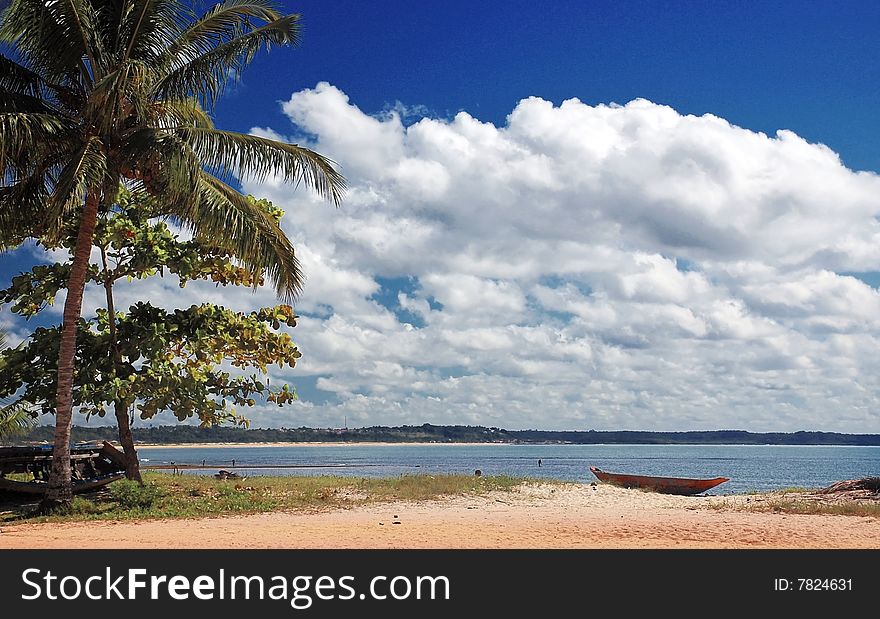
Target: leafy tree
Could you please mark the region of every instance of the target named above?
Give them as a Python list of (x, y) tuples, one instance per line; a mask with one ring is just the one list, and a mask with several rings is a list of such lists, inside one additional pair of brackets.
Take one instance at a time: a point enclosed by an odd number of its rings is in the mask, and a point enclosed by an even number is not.
[[(138, 461), (130, 427), (130, 412), (148, 420), (161, 411), (171, 411), (181, 422), (195, 416), (203, 427), (229, 422), (248, 425), (234, 407), (254, 407), (258, 398), (283, 406), (296, 398), (287, 385), (271, 388), (268, 379), (223, 370), (223, 364), (240, 369), (255, 367), (265, 376), (269, 365), (294, 366), (301, 354), (282, 326), (295, 327), (296, 316), (288, 304), (247, 312), (235, 312), (210, 302), (170, 311), (140, 301), (122, 313), (114, 309), (114, 284), (122, 279), (139, 280), (165, 273), (177, 276), (183, 288), (192, 280), (209, 280), (219, 285), (260, 286), (263, 277), (233, 263), (231, 251), (199, 237), (182, 241), (164, 220), (153, 218), (155, 201), (135, 198), (123, 189), (113, 212), (100, 216), (93, 241), (102, 256), (101, 265), (89, 265), (88, 280), (104, 289), (107, 308), (97, 310), (96, 315), (79, 321), (73, 403), (84, 415), (104, 417), (112, 405), (127, 461), (127, 477), (140, 480)], [(28, 341), (18, 347), (0, 352), (0, 397), (16, 397), (17, 405), (45, 413), (54, 412), (57, 365), (55, 359), (61, 328), (37, 328)], [(67, 284), (71, 263), (40, 265), (14, 278), (10, 287), (0, 292), (0, 303), (9, 303), (13, 312), (29, 318), (44, 310)], [(284, 213), (266, 201), (247, 198), (277, 223)], [(76, 226), (71, 226), (65, 245), (50, 248), (71, 247), (76, 241)]]
[(162, 211), (176, 216), (188, 229), (233, 251), (253, 273), (266, 271), (282, 295), (293, 297), (301, 287), (301, 277), (292, 246), (271, 218), (264, 216), (225, 181), (242, 174), (260, 178), (273, 174), (288, 182), (303, 183), (333, 202), (339, 202), (345, 182), (329, 160), (301, 146), (215, 129), (208, 113), (232, 76), (240, 73), (261, 49), (298, 43), (299, 15), (282, 15), (271, 0), (225, 0), (199, 17), (190, 3), (174, 0), (13, 0), (0, 17), (0, 41), (10, 45), (13, 52), (0, 58), (0, 246), (10, 248), (29, 236), (61, 238), (65, 225), (78, 221), (58, 347), (53, 464), (43, 505), (44, 512), (71, 502), (69, 445), (77, 337), (84, 287), (89, 274), (89, 256), (98, 215), (111, 209), (122, 181), (135, 193), (146, 193), (160, 200)]

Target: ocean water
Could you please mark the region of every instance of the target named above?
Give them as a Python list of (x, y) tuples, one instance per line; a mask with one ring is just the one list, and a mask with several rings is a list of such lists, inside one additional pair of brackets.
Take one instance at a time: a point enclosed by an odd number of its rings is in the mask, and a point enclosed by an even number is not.
[(152, 447), (137, 450), (143, 465), (182, 464), (208, 465), (208, 469), (184, 471), (191, 474), (214, 474), (220, 469), (235, 469), (240, 475), (339, 475), (361, 477), (393, 476), (407, 474), (473, 473), (478, 469), (485, 475), (506, 475), (548, 478), (589, 483), (596, 480), (588, 468), (592, 465), (611, 472), (681, 477), (729, 477), (729, 481), (710, 490), (707, 494), (736, 494), (793, 487), (820, 488), (840, 480), (880, 475), (880, 447), (737, 445), (599, 445), (413, 444), (397, 445), (361, 444), (329, 445), (183, 447), (172, 448)]

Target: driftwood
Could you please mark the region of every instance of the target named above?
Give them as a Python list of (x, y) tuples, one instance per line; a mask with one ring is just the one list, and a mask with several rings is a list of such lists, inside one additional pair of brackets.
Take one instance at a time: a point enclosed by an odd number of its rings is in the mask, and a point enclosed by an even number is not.
[(864, 491), (869, 491), (880, 495), (880, 477), (868, 477), (859, 479), (840, 481), (816, 492), (819, 494), (834, 494), (843, 492)]
[(245, 479), (238, 474), (239, 473), (232, 472), (225, 470), (219, 470), (218, 474), (214, 475), (215, 478), (220, 480), (235, 479)]

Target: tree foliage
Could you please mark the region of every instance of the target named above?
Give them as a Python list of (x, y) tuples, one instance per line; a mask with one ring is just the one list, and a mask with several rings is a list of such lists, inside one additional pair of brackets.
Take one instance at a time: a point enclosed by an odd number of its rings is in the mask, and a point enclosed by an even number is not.
[[(78, 328), (73, 402), (82, 414), (103, 417), (112, 404), (134, 410), (141, 419), (149, 419), (163, 411), (170, 411), (180, 422), (195, 417), (203, 427), (229, 422), (246, 424), (238, 409), (255, 406), (261, 400), (282, 406), (295, 400), (295, 393), (286, 385), (272, 386), (267, 375), (270, 366), (293, 367), (301, 354), (285, 328), (295, 326), (297, 317), (289, 304), (240, 313), (210, 302), (171, 311), (141, 300), (122, 312), (116, 312), (113, 330), (106, 308), (80, 321)], [(154, 218), (155, 203), (122, 191), (115, 211), (100, 218), (93, 243), (107, 258), (104, 265), (89, 265), (89, 282), (104, 287), (122, 280), (140, 280), (153, 276), (177, 276), (182, 287), (195, 280), (208, 280), (219, 286), (259, 286), (263, 277), (235, 263), (230, 251), (199, 237), (183, 241), (165, 220)], [(0, 397), (11, 397), (44, 413), (53, 413), (60, 327), (39, 327), (23, 345), (0, 352)], [(0, 303), (9, 304), (13, 312), (29, 318), (45, 311), (65, 285), (70, 266), (68, 262), (37, 266), (13, 278), (11, 286), (0, 292)], [(277, 223), (283, 213), (268, 202), (247, 198)], [(72, 229), (61, 244), (46, 243), (49, 249), (71, 248), (76, 238)], [(246, 369), (257, 369), (258, 373), (242, 374)]]

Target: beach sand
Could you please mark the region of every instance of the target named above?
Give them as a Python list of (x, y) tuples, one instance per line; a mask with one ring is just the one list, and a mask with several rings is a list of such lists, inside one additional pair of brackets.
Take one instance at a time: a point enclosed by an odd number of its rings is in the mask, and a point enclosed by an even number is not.
[(395, 549), (428, 548), (472, 549), (509, 548), (541, 549), (560, 548), (715, 548), (719, 549), (742, 548), (880, 548), (880, 519), (854, 516), (804, 515), (743, 511), (742, 505), (762, 498), (753, 496), (680, 497), (619, 488), (603, 484), (550, 485), (537, 483), (512, 492), (498, 492), (482, 497), (458, 497), (419, 503), (396, 502), (309, 513), (272, 513), (185, 520), (23, 524), (3, 525), (0, 531), (0, 548), (218, 548), (382, 548)]

